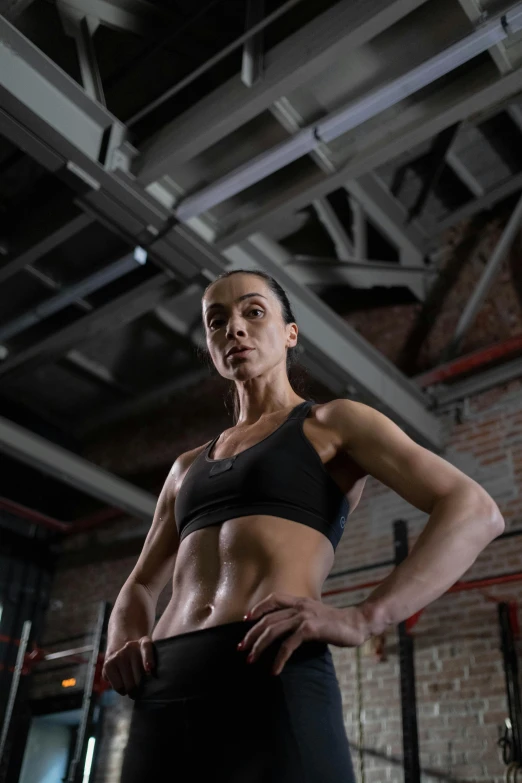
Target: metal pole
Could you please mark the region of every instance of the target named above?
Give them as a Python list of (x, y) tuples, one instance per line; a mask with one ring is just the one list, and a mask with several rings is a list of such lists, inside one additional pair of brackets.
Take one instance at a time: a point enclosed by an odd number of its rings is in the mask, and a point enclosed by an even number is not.
[(10, 692), (0, 739), (0, 780), (4, 781), (7, 770), (8, 755), (6, 752), (7, 740), (11, 722), (13, 715), (20, 679), (32, 625), (31, 621), (25, 621), (23, 625), (23, 629), (15, 666), (11, 683)]
[(88, 741), (87, 733), (91, 726), (94, 706), (93, 691), (96, 669), (101, 648), (102, 638), (108, 621), (109, 609), (109, 602), (101, 602), (92, 642), (92, 650), (84, 687), (81, 719), (77, 734), (74, 756), (70, 766), (67, 783), (81, 783)]
[(466, 332), (474, 321), (477, 314), (483, 303), (500, 268), (505, 256), (511, 245), (522, 222), (522, 196), (516, 206), (492, 255), (482, 274), (480, 279), (461, 316), (450, 344), (445, 352), (446, 356), (454, 353), (458, 348)]
[[(264, 67), (264, 39), (263, 32), (261, 31), (245, 41), (243, 50), (242, 71), (241, 77), (243, 82), (247, 87), (251, 87), (262, 78)], [(265, 5), (264, 0), (247, 0), (246, 17), (246, 31), (248, 31), (264, 18)]]
[(510, 616), (510, 608), (508, 603), (503, 602), (498, 604), (498, 614), (500, 626), (501, 646), (505, 676), (508, 706), (512, 729), (513, 754), (511, 758), (512, 762), (522, 763), (522, 711), (518, 665), (513, 629)]
[(131, 127), (150, 113), (159, 106), (179, 92), (243, 44), (253, 36), (262, 31), (278, 18), (302, 1), (303, 0), (289, 0), (285, 4), (278, 8), (251, 28), (222, 50), (212, 57), (190, 74), (134, 115), (127, 122), (127, 127)]
[[(415, 682), (414, 652), (413, 639), (406, 629), (406, 623), (402, 622), (398, 626), (402, 718), (403, 744), (404, 783), (421, 783), (418, 735)], [(408, 555), (408, 538), (407, 523), (403, 520), (399, 520), (394, 523), (395, 562), (397, 566), (405, 560)]]

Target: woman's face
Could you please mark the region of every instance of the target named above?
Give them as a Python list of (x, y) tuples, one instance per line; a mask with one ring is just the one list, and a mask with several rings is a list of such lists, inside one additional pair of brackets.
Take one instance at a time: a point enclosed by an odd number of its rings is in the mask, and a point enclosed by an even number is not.
[[(245, 380), (259, 375), (281, 362), (286, 371), (286, 349), (295, 345), (297, 341), (297, 325), (284, 323), (280, 303), (262, 277), (240, 273), (216, 282), (205, 293), (202, 303), (202, 315), (206, 332), (207, 346), (213, 362), (220, 375), (231, 380)], [(252, 350), (235, 355), (228, 352), (235, 346), (247, 346)]]

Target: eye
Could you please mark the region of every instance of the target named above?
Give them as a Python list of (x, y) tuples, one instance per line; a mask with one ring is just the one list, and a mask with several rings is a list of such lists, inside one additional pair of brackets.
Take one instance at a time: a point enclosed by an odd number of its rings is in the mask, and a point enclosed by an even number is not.
[[(209, 327), (207, 328), (211, 329), (215, 328), (217, 324), (223, 323), (223, 319), (219, 318), (213, 318), (209, 323)], [(260, 308), (256, 307), (254, 307), (247, 312), (247, 316), (253, 313), (254, 312), (258, 312), (262, 314), (265, 312)]]

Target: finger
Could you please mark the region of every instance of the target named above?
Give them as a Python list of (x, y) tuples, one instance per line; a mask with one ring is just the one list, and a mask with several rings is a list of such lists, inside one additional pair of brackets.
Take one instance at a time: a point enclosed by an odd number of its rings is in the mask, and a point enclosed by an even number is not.
[(140, 648), (142, 659), (143, 665), (146, 671), (151, 671), (155, 664), (153, 643), (149, 637), (143, 637), (140, 641)]
[(112, 688), (121, 695), (125, 695), (125, 689), (123, 681), (118, 669), (114, 664), (109, 664), (107, 667), (107, 676), (108, 680), (111, 684)]
[(246, 652), (250, 650), (267, 628), (276, 623), (296, 616), (295, 609), (286, 609), (284, 610), (280, 610), (275, 614), (268, 615), (259, 620), (247, 633), (244, 638), (240, 649)]
[(126, 694), (128, 694), (135, 686), (134, 676), (131, 664), (128, 658), (121, 658), (118, 662), (118, 666), (120, 675), (122, 679)]
[(261, 635), (254, 645), (251, 652), (249, 659), (250, 662), (258, 658), (265, 649), (276, 639), (284, 634), (293, 631), (298, 625), (295, 616), (286, 620), (270, 625)]
[(279, 593), (272, 593), (253, 607), (246, 615), (248, 619), (254, 619), (262, 616), (262, 615), (280, 608), (285, 608), (289, 606), (293, 606), (298, 598), (292, 595), (278, 592)]
[(285, 665), (295, 650), (299, 647), (303, 640), (302, 634), (298, 631), (290, 637), (282, 644), (274, 662), (272, 671), (274, 675), (280, 674)]
[(132, 650), (130, 657), (130, 664), (132, 672), (133, 678), (133, 687), (137, 686), (140, 682), (143, 676), (144, 672), (143, 671), (142, 660), (139, 649)]

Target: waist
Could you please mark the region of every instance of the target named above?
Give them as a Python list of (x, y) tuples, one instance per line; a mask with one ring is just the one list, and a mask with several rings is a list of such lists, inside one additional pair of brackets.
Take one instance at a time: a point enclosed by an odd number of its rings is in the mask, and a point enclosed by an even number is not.
[[(261, 687), (272, 676), (271, 671), (281, 644), (292, 632), (277, 638), (251, 665), (246, 662), (247, 654), (237, 650), (237, 645), (257, 620), (233, 622), (179, 634), (153, 641), (156, 664), (152, 674), (144, 675), (138, 687), (132, 697), (136, 699), (136, 706), (145, 708), (184, 699), (206, 695), (210, 692), (224, 692), (245, 687)], [(292, 653), (281, 674), (298, 669), (304, 672), (309, 667), (322, 672), (327, 676), (336, 676), (333, 661), (327, 642), (308, 641), (303, 643)]]

